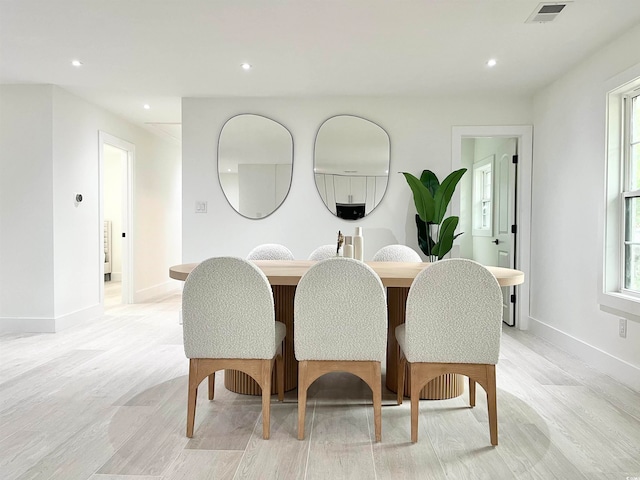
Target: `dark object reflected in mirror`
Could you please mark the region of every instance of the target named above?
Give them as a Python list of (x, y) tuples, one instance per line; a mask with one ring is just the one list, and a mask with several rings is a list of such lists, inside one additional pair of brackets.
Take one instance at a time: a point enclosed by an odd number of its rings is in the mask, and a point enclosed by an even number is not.
[(271, 214), (284, 202), (291, 185), (293, 157), (293, 141), (291, 133), (281, 124), (263, 116), (251, 114), (242, 114), (233, 117), (226, 122), (221, 131), (218, 144), (218, 175), (221, 187), (229, 204), (242, 216), (253, 219), (263, 218)]
[(336, 213), (338, 218), (350, 220), (356, 220), (365, 217), (365, 204), (340, 204), (336, 203)]
[(372, 212), (381, 201), (386, 191), (390, 161), (390, 141), (387, 132), (375, 123), (360, 117), (349, 115), (339, 115), (330, 118), (321, 125), (316, 136), (314, 155), (314, 171), (316, 187), (326, 207), (337, 217), (352, 220), (360, 219)]

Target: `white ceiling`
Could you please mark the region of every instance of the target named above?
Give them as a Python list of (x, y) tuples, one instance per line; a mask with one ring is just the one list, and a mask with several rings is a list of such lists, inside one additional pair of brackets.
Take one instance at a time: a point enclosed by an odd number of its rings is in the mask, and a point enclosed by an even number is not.
[[(198, 96), (446, 95), (533, 94), (594, 51), (640, 22), (640, 0), (573, 0), (551, 24), (524, 23), (538, 5), (538, 0), (77, 0), (0, 0), (0, 83), (54, 83), (137, 124), (157, 123), (170, 124), (181, 123), (180, 98)], [(493, 56), (499, 64), (491, 70), (484, 63)], [(247, 73), (240, 68), (241, 62), (249, 62), (255, 67)], [(70, 60), (77, 58), (84, 62), (81, 68), (71, 67)], [(151, 105), (150, 111), (141, 108), (146, 102)], [(163, 128), (175, 133), (174, 127)]]

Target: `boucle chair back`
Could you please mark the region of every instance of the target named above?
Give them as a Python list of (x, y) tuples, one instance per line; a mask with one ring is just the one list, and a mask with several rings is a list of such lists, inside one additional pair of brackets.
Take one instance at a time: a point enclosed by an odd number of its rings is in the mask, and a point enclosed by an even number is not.
[(188, 358), (239, 358), (270, 359), (274, 357), (276, 351), (275, 332), (275, 314), (272, 290), (266, 277), (260, 269), (250, 262), (241, 258), (219, 257), (203, 261), (190, 273), (185, 282), (182, 301), (184, 344), (185, 353)]
[(254, 248), (247, 256), (247, 260), (294, 260), (295, 258), (292, 252), (285, 246), (278, 244), (263, 244)]
[(385, 291), (380, 278), (370, 267), (359, 261), (347, 258), (338, 257), (324, 260), (312, 266), (299, 281), (296, 291), (294, 309), (295, 353), (297, 360), (330, 360), (383, 361), (386, 354), (387, 328)]
[(316, 248), (310, 255), (308, 259), (314, 261), (319, 261), (324, 260), (328, 258), (337, 257), (336, 252), (337, 246), (328, 244), (329, 245), (323, 245)]
[(483, 266), (473, 261), (465, 259), (449, 259), (439, 261), (431, 265), (418, 274), (410, 287), (406, 307), (406, 338), (405, 355), (409, 362), (497, 364), (499, 356), (503, 299), (501, 289), (495, 277)]
[(420, 255), (413, 249), (407, 246), (399, 244), (392, 245), (389, 245), (382, 248), (375, 254), (372, 260), (376, 261), (412, 262), (422, 262)]

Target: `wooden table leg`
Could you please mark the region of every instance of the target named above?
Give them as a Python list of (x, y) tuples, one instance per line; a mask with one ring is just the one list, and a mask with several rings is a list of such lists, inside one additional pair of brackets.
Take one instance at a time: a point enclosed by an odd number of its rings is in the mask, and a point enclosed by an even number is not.
[[(393, 392), (397, 392), (398, 347), (395, 335), (395, 328), (405, 322), (406, 306), (406, 301), (409, 291), (409, 287), (388, 287), (387, 292), (388, 317), (387, 361), (386, 370), (386, 387)], [(464, 376), (456, 374), (448, 374), (437, 378), (428, 383), (420, 392), (420, 398), (433, 400), (454, 398), (462, 394), (464, 390)], [(405, 371), (405, 383), (404, 387), (405, 397), (410, 393), (410, 380), (407, 367)]]
[[(293, 318), (294, 298), (296, 286), (272, 285), (274, 297), (276, 321), (284, 323), (286, 327), (286, 334), (284, 342), (283, 352), (285, 375), (285, 391), (289, 391), (297, 388), (298, 378), (298, 363), (294, 355), (294, 335)], [(227, 389), (236, 393), (252, 395), (261, 395), (261, 389), (257, 383), (249, 376), (241, 372), (234, 370), (225, 370), (224, 384)], [(272, 378), (272, 394), (277, 394), (277, 386), (274, 367)]]
[(404, 322), (406, 306), (406, 299), (408, 294), (409, 288), (399, 287), (393, 288), (389, 287), (387, 291), (388, 322), (387, 343), (386, 383), (387, 388), (393, 392), (397, 392), (397, 367), (399, 359), (398, 354), (398, 347), (395, 335), (395, 328)]

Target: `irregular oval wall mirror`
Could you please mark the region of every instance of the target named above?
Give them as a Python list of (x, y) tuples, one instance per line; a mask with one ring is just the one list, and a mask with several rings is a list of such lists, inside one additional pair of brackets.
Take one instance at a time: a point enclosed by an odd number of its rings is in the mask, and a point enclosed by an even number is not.
[(218, 176), (223, 191), (228, 201), (236, 211), (247, 218), (258, 219), (270, 215), (281, 205), (289, 192), (292, 175), (293, 153), (293, 140), (290, 132), (281, 124), (263, 116), (251, 114), (242, 114), (233, 117), (226, 122), (221, 131), (218, 144)]
[(375, 209), (382, 199), (387, 187), (390, 159), (390, 141), (387, 132), (375, 123), (359, 117), (348, 115), (339, 115), (328, 119), (320, 127), (316, 136), (314, 156), (314, 170), (316, 186), (323, 201), (329, 210), (339, 218), (356, 220), (365, 216)]

